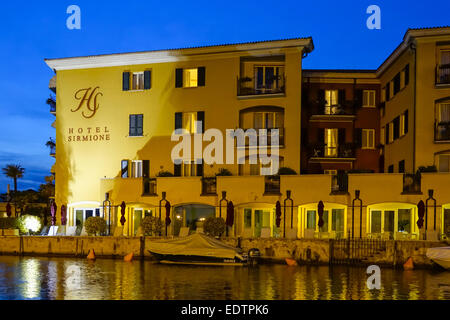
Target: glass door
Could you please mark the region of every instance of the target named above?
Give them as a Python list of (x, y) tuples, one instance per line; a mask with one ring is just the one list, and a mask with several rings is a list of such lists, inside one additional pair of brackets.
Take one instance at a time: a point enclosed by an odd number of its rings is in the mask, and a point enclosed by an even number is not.
[(393, 237), (394, 230), (395, 224), (394, 220), (395, 216), (395, 211), (393, 210), (388, 210), (384, 211), (384, 233), (390, 233), (389, 238)]
[(142, 209), (136, 209), (134, 210), (133, 223), (134, 227), (133, 228), (133, 235), (136, 235), (139, 227), (140, 227), (141, 223), (142, 223), (142, 219), (143, 211)]
[(270, 228), (270, 211), (268, 210), (254, 210), (254, 236), (256, 237), (260, 237), (261, 235), (261, 230), (264, 228)]

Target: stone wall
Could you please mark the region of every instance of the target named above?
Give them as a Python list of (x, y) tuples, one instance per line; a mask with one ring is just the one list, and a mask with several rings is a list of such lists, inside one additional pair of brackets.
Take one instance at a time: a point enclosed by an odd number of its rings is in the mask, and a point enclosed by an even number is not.
[[(70, 237), (12, 236), (0, 236), (0, 255), (23, 255), (48, 256), (86, 257), (90, 249), (94, 249), (96, 256), (102, 258), (121, 258), (131, 252), (138, 258), (152, 259), (151, 254), (146, 250), (149, 242), (155, 239), (151, 237)], [(285, 258), (295, 259), (301, 264), (330, 264), (330, 240), (306, 239), (297, 240), (281, 239), (244, 239), (228, 238), (223, 241), (233, 246), (240, 246), (245, 252), (256, 247), (261, 253), (263, 262), (275, 262), (284, 263)], [(449, 246), (445, 242), (423, 241), (387, 241), (384, 250), (363, 258), (362, 264), (375, 264), (389, 266), (401, 266), (411, 256), (417, 267), (429, 267), (433, 263), (425, 256), (427, 248), (443, 246)]]

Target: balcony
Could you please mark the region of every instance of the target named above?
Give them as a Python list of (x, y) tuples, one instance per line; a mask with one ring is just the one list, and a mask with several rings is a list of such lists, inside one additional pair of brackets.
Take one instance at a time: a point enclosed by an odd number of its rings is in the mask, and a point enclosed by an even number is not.
[[(260, 146), (264, 145), (260, 142), (262, 142), (262, 138), (265, 137), (267, 142), (265, 143), (268, 147), (273, 146), (284, 147), (284, 143), (285, 129), (283, 128), (273, 128), (271, 129), (266, 129), (266, 132), (260, 132), (259, 129), (253, 129), (256, 131), (257, 145), (252, 147)], [(278, 130), (279, 137), (278, 141), (278, 145), (275, 139), (273, 142), (272, 141), (272, 130)], [(245, 141), (245, 146), (246, 148), (250, 146), (250, 138), (246, 138)], [(238, 145), (238, 147), (243, 147), (242, 145)], [(244, 129), (245, 133), (248, 129)]]
[(339, 173), (339, 174), (331, 176), (331, 194), (347, 194), (348, 192), (348, 175), (345, 173)]
[(402, 194), (422, 194), (421, 191), (421, 177), (420, 173), (415, 173), (417, 174), (404, 174), (403, 177), (403, 190)]
[(265, 176), (265, 183), (264, 194), (274, 194), (276, 195), (280, 194), (280, 176)]
[(449, 142), (450, 140), (450, 122), (443, 122), (437, 123), (436, 121), (435, 126), (435, 141), (438, 142)]
[(54, 96), (53, 98), (52, 96), (48, 98), (47, 101), (46, 101), (50, 108), (50, 113), (54, 115), (56, 115), (56, 102), (54, 98)]
[(145, 196), (157, 196), (157, 179), (155, 178), (143, 178), (143, 190), (142, 195)]
[(200, 195), (212, 195), (217, 196), (217, 186), (216, 177), (202, 177), (202, 194)]
[(56, 155), (56, 146), (52, 146), (48, 147), (50, 148), (50, 156), (55, 157)]
[(447, 64), (443, 65), (438, 65), (436, 68), (436, 85), (450, 85), (450, 64)]
[(278, 75), (280, 76), (275, 76), (269, 81), (266, 80), (266, 84), (260, 84), (256, 82), (255, 78), (246, 77), (242, 77), (237, 79), (237, 96), (243, 98), (247, 97), (248, 98), (262, 96), (285, 96), (285, 91), (286, 79), (284, 75)]
[(313, 144), (309, 146), (310, 150), (310, 160), (326, 159), (331, 158), (335, 159), (354, 160), (355, 158), (355, 145), (352, 143), (347, 143), (334, 147), (329, 147), (325, 144)]
[(333, 118), (341, 120), (347, 119), (353, 121), (356, 115), (356, 104), (352, 101), (345, 101), (345, 103), (331, 106), (326, 106), (323, 102), (315, 103), (309, 103), (309, 111), (310, 121), (327, 120), (333, 119)]

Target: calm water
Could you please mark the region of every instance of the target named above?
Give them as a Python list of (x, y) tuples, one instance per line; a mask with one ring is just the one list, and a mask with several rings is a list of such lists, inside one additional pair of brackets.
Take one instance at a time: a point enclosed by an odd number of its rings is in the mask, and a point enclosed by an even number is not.
[(282, 265), (262, 265), (254, 267), (211, 267), (159, 265), (149, 261), (134, 261), (128, 264), (120, 260), (97, 260), (93, 262), (85, 259), (13, 257), (0, 256), (0, 299), (220, 299), (350, 299), (450, 299), (450, 272), (439, 272), (428, 270), (407, 271), (386, 269), (381, 269), (382, 290), (367, 290), (366, 285), (367, 276), (364, 268), (334, 267), (312, 267), (308, 266), (290, 267)]

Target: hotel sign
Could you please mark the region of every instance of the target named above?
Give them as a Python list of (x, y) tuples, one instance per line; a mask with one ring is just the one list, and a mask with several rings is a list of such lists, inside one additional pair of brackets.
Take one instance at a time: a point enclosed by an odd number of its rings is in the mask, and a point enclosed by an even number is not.
[(93, 117), (96, 113), (100, 106), (98, 100), (97, 100), (99, 96), (103, 96), (103, 93), (99, 92), (100, 88), (98, 86), (94, 88), (91, 87), (82, 89), (75, 92), (74, 97), (79, 103), (77, 107), (71, 109), (71, 112), (78, 112), (80, 109), (83, 117), (88, 119)]

